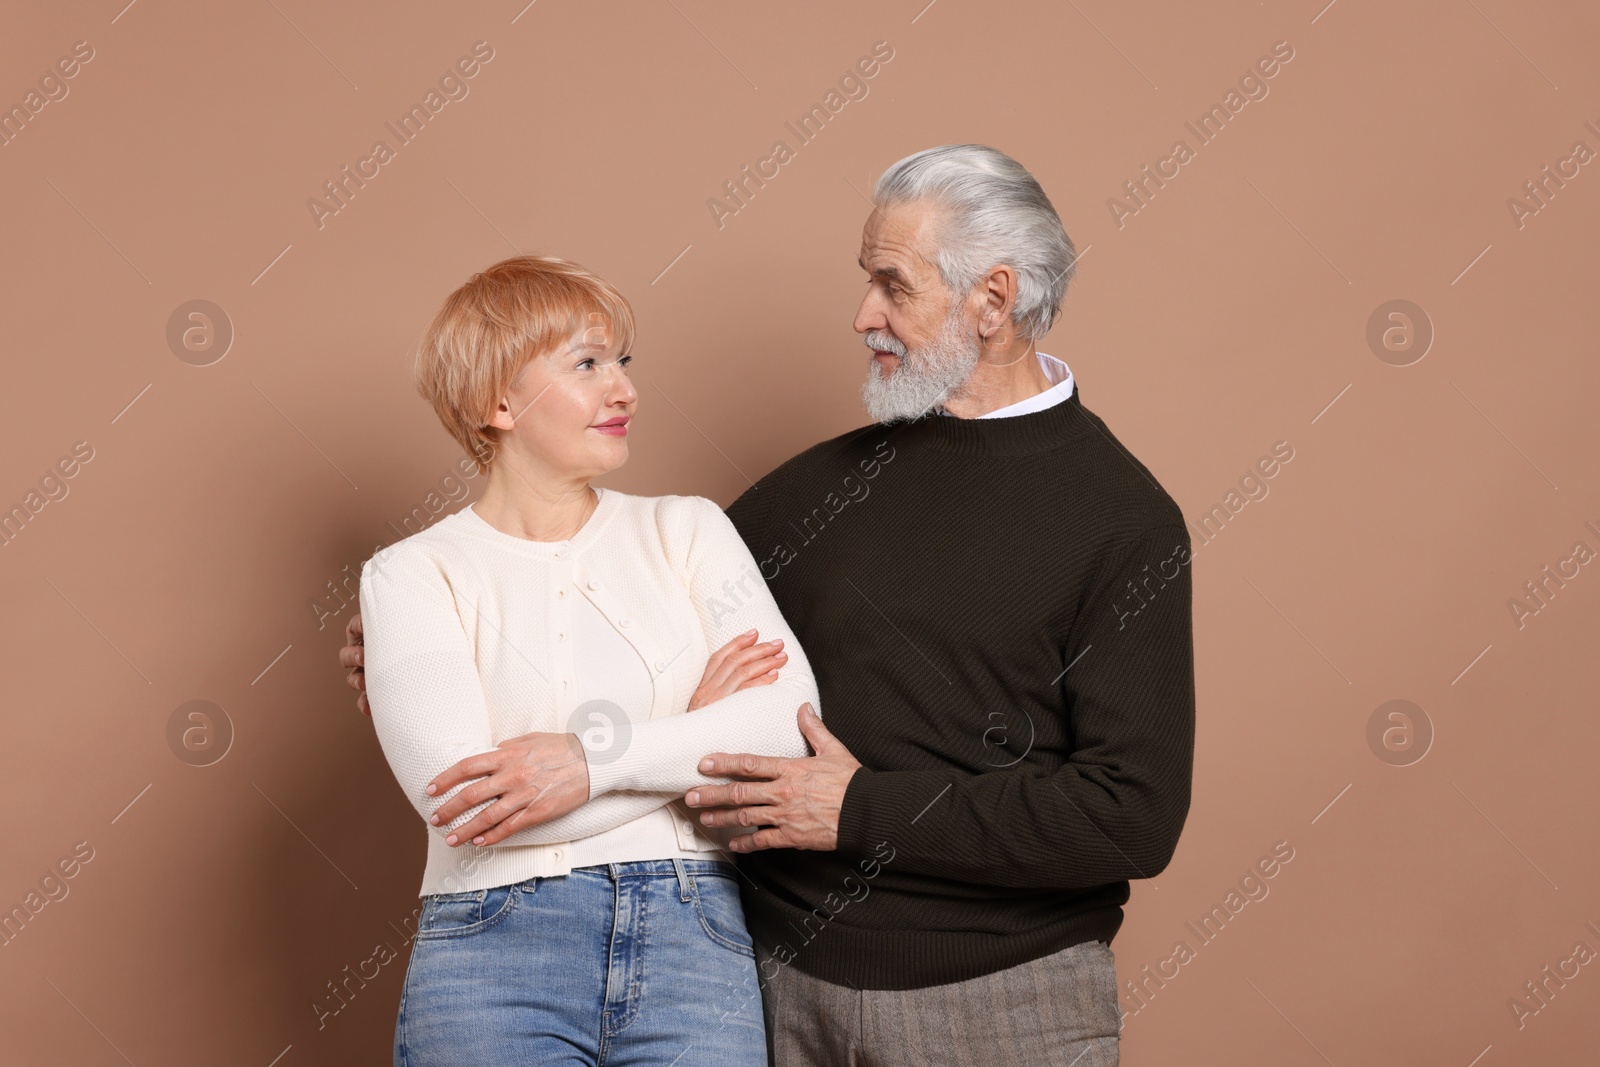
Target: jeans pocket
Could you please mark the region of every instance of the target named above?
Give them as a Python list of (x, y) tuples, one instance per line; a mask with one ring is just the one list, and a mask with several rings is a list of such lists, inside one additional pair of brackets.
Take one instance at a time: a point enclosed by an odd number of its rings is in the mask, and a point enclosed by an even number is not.
[(430, 895), (426, 897), (414, 940), (429, 940), (469, 936), (497, 926), (515, 909), (520, 893), (518, 884), (466, 892)]
[(719, 873), (697, 872), (693, 875), (694, 889), (694, 905), (700, 925), (709, 938), (720, 946), (754, 959), (754, 950), (752, 940), (747, 930), (737, 882), (733, 876)]

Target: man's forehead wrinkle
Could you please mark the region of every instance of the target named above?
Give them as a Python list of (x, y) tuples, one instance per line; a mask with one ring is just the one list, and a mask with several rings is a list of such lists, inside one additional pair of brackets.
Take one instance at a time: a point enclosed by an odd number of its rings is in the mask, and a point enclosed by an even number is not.
[(915, 211), (893, 210), (889, 213), (877, 212), (868, 221), (863, 231), (862, 250), (863, 267), (870, 270), (871, 260), (889, 257), (898, 259), (909, 271), (932, 265), (932, 261), (921, 249), (933, 247), (938, 222), (936, 210), (919, 209)]
[(882, 257), (875, 257), (862, 267), (871, 276), (882, 277), (904, 284), (909, 283), (910, 279), (906, 272), (898, 266), (891, 260), (887, 260)]
[(919, 265), (919, 258), (910, 247), (891, 244), (880, 244), (861, 257), (861, 265), (869, 274), (887, 276), (903, 282), (910, 282)]

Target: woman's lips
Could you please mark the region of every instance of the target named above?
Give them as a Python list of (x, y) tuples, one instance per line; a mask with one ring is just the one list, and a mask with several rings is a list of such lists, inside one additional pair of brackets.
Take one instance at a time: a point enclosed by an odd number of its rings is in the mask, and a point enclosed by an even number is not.
[(627, 436), (627, 418), (618, 418), (590, 427), (609, 436), (620, 437)]

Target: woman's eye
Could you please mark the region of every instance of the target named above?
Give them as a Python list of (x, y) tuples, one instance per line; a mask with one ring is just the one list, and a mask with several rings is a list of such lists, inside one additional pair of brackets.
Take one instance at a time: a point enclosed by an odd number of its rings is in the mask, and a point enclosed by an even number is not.
[(631, 364), (634, 358), (630, 355), (626, 355), (619, 358), (618, 363), (623, 369), (627, 369)]
[(577, 369), (593, 369), (594, 360), (590, 358), (581, 361), (576, 365)]

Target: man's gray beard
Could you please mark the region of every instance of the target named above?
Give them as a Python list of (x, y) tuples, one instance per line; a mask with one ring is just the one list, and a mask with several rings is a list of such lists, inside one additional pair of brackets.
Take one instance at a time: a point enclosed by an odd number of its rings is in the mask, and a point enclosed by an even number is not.
[(923, 348), (909, 353), (901, 344), (901, 363), (893, 372), (885, 372), (875, 358), (870, 363), (868, 377), (862, 388), (863, 401), (870, 418), (879, 423), (922, 417), (944, 402), (967, 382), (978, 363), (981, 350), (977, 338), (969, 335), (959, 310), (955, 309), (945, 321), (938, 335)]

